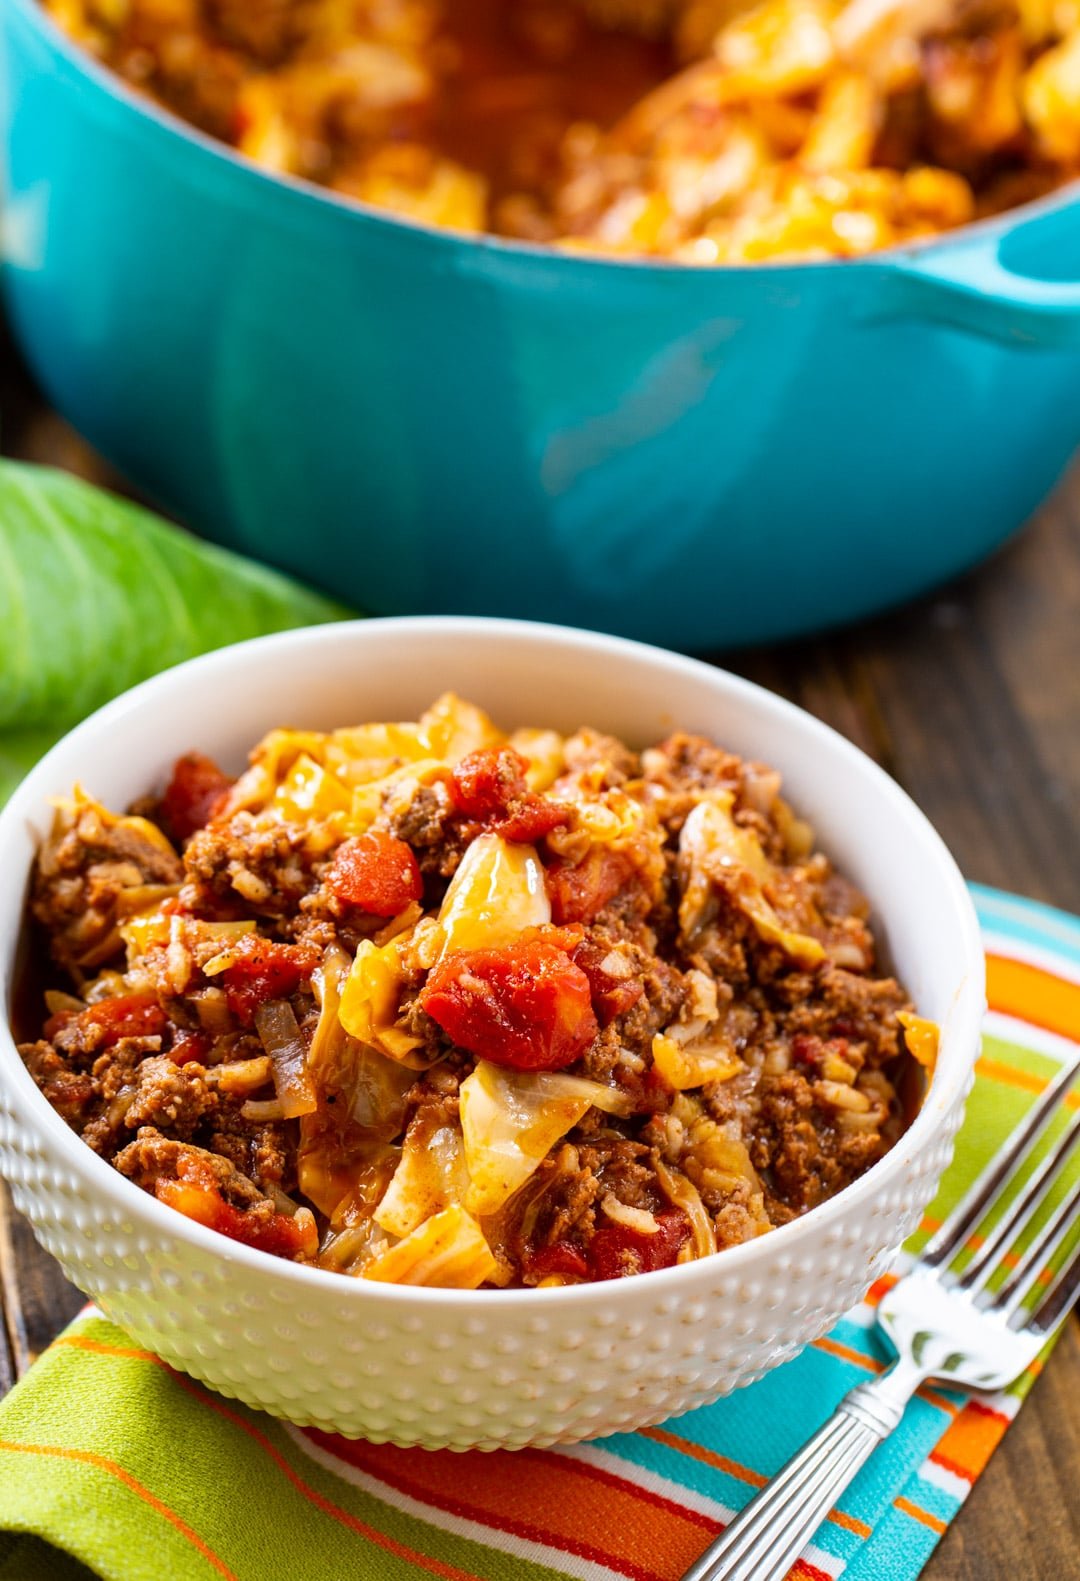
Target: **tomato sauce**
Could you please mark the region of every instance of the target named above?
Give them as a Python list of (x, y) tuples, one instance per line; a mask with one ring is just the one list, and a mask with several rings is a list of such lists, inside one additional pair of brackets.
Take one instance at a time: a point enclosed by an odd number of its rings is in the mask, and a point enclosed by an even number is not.
[(438, 150), (488, 178), (495, 200), (510, 191), (535, 190), (567, 127), (583, 120), (607, 129), (676, 68), (669, 43), (603, 30), (590, 23), (576, 0), (445, 0), (440, 52), (444, 76), (433, 110), (432, 138)]

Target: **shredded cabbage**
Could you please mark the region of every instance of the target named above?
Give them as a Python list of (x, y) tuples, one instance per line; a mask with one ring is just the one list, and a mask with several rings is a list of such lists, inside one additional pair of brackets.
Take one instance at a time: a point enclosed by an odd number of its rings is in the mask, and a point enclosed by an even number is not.
[[(144, 893), (142, 897), (144, 904), (138, 907), (131, 905), (131, 897), (127, 897), (130, 909), (125, 921), (120, 924), (118, 930), (126, 948), (129, 968), (137, 958), (146, 954), (150, 948), (167, 945), (170, 934), (170, 914), (162, 910), (160, 902), (175, 895), (180, 890), (178, 886), (145, 886), (145, 891), (156, 890), (154, 894)], [(251, 931), (257, 926), (253, 920), (250, 924)]]
[(53, 803), (62, 820), (67, 819), (76, 822), (86, 813), (91, 813), (106, 830), (122, 829), (175, 859), (176, 853), (171, 843), (160, 827), (142, 817), (135, 815), (120, 815), (112, 812), (88, 793), (81, 785), (76, 784), (70, 798), (54, 798)]
[(393, 1059), (421, 1068), (425, 1061), (412, 1058), (424, 1041), (398, 1024), (399, 1004), (405, 978), (402, 962), (402, 951), (408, 940), (408, 934), (398, 936), (382, 947), (377, 946), (370, 940), (361, 940), (341, 995), (338, 1014), (343, 1027), (351, 1036)]
[(764, 1233), (772, 1227), (764, 1207), (764, 1191), (745, 1144), (708, 1116), (699, 1100), (680, 1093), (673, 1103), (671, 1112), (684, 1127), (685, 1141), (679, 1160), (679, 1167), (696, 1189), (731, 1194), (745, 1188), (748, 1193), (746, 1206), (755, 1224), (756, 1233)]
[(297, 1161), (299, 1190), (324, 1214), (330, 1216), (349, 1194), (363, 1187), (372, 1211), (397, 1166), (401, 1151), (356, 1124), (342, 1105), (321, 1103), (315, 1111), (300, 1117), (300, 1138)]
[(345, 785), (307, 753), (302, 753), (295, 761), (273, 796), (271, 806), (288, 821), (303, 822), (313, 818), (323, 819), (335, 814), (347, 814), (351, 811), (352, 797)]
[(712, 914), (715, 885), (724, 888), (764, 941), (776, 944), (797, 963), (808, 968), (822, 963), (826, 953), (819, 940), (785, 929), (765, 893), (765, 886), (775, 878), (775, 872), (754, 832), (739, 827), (732, 818), (733, 793), (717, 791), (710, 800), (698, 802), (687, 818), (680, 836), (680, 857), (688, 873), (679, 911), (680, 928), (684, 938), (692, 940)]
[(365, 1264), (384, 1251), (394, 1242), (373, 1220), (373, 1210), (394, 1170), (399, 1155), (396, 1149), (384, 1148), (374, 1150), (360, 1171), (355, 1182), (338, 1201), (329, 1217), (329, 1225), (322, 1242), (317, 1260), (319, 1266), (357, 1276)]
[(625, 1095), (594, 1082), (556, 1072), (522, 1072), (502, 1068), (481, 1060), (458, 1091), (465, 1153), (471, 1184), (465, 1202), (470, 1211), (484, 1217), (497, 1211), (533, 1174), (555, 1143), (571, 1129), (593, 1105), (614, 1112), (626, 1113), (629, 1103)]
[(405, 1138), (400, 1162), (374, 1217), (379, 1226), (397, 1236), (405, 1237), (427, 1218), (447, 1207), (464, 1203), (469, 1186), (469, 1178), (465, 1163), (462, 1133), (456, 1125), (430, 1123), (421, 1112), (413, 1121)]
[(701, 1258), (716, 1252), (717, 1246), (714, 1227), (695, 1185), (680, 1171), (668, 1168), (661, 1160), (656, 1163), (656, 1175), (665, 1194), (674, 1205), (686, 1213), (692, 1228), (692, 1246), (694, 1258)]
[(499, 1268), (476, 1219), (460, 1205), (453, 1205), (430, 1217), (407, 1236), (362, 1268), (361, 1277), (383, 1282), (447, 1288), (475, 1289), (485, 1282), (499, 1279)]
[(481, 834), (470, 843), (447, 890), (438, 918), (442, 934), (444, 951), (472, 950), (497, 947), (513, 942), (525, 929), (550, 924), (551, 916), (543, 869), (532, 846), (509, 843), (494, 833)]
[(700, 1087), (710, 1083), (728, 1080), (744, 1068), (743, 1063), (726, 1040), (719, 1039), (694, 1046), (688, 1046), (663, 1033), (657, 1033), (652, 1040), (652, 1057), (655, 1068), (668, 1086), (677, 1091)]
[(420, 735), (430, 755), (452, 766), (469, 753), (488, 747), (501, 744), (505, 737), (482, 710), (449, 692), (442, 695), (421, 717), (419, 724)]
[(339, 1012), (342, 990), (349, 976), (350, 962), (346, 952), (336, 945), (330, 948), (311, 978), (320, 1006), (319, 1018), (308, 1054), (308, 1069), (323, 1088), (339, 1094), (352, 1119), (371, 1135), (390, 1140), (400, 1132), (404, 1119), (404, 1096), (416, 1077), (413, 1069), (349, 1035), (341, 1023)]
[(539, 794), (547, 791), (564, 770), (565, 766), (563, 737), (553, 730), (524, 727), (513, 732), (509, 738), (509, 745), (521, 754), (527, 761), (526, 782), (530, 790)]
[(904, 1040), (907, 1048), (926, 1073), (928, 1080), (932, 1078), (936, 1065), (940, 1039), (940, 1030), (936, 1023), (911, 1012), (899, 1011), (897, 1018), (904, 1030)]
[(439, 698), (417, 723), (371, 723), (326, 733), (280, 729), (269, 732), (253, 751), (250, 766), (233, 787), (224, 808), (224, 815), (270, 808), (286, 817), (325, 817), (341, 813), (347, 828), (357, 833), (366, 827), (382, 806), (384, 789), (398, 777), (428, 778), (455, 765), (462, 756), (478, 748), (499, 743), (504, 737), (481, 710), (449, 693)]

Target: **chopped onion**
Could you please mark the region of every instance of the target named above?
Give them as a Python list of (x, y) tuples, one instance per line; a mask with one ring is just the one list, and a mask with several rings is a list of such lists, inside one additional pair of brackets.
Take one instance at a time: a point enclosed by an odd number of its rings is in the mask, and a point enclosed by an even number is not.
[(255, 1014), (255, 1024), (262, 1042), (271, 1060), (274, 1083), (283, 1116), (290, 1118), (313, 1112), (316, 1107), (316, 1095), (306, 1067), (307, 1051), (292, 1006), (285, 1000), (274, 1000), (259, 1006)]
[(609, 1191), (600, 1202), (601, 1209), (609, 1219), (640, 1234), (652, 1235), (658, 1233), (660, 1227), (653, 1213), (645, 1209), (636, 1208), (622, 1202)]
[(81, 1013), (86, 1007), (85, 1002), (69, 994), (53, 990), (46, 990), (44, 996), (47, 1009), (51, 1017), (63, 1013)]
[(308, 1069), (316, 1073), (323, 1073), (334, 1068), (336, 1056), (347, 1037), (338, 1017), (341, 994), (351, 966), (350, 958), (340, 946), (335, 944), (326, 951), (322, 961), (312, 975), (312, 985), (320, 1007), (320, 1015), (307, 1056)]
[(243, 1118), (257, 1122), (273, 1122), (287, 1118), (282, 1101), (276, 1098), (268, 1100), (247, 1100), (241, 1107), (241, 1114)]
[(272, 1063), (268, 1055), (263, 1055), (236, 1061), (224, 1062), (209, 1069), (206, 1080), (225, 1093), (253, 1093), (272, 1079)]

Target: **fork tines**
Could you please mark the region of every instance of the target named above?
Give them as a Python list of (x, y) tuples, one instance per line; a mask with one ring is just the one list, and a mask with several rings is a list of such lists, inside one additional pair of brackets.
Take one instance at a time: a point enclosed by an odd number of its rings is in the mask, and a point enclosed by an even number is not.
[(1040, 1275), (1069, 1239), (1080, 1218), (1080, 1185), (1073, 1187), (1022, 1252), (1002, 1286), (987, 1297), (986, 1286), (1008, 1250), (1025, 1231), (1068, 1164), (1080, 1135), (1080, 1113), (1076, 1114), (1060, 1138), (1034, 1170), (960, 1273), (946, 1273), (946, 1268), (999, 1198), (1036, 1142), (1041, 1138), (1080, 1070), (1080, 1050), (1063, 1067), (1034, 1104), (989, 1168), (979, 1177), (928, 1244), (919, 1260), (925, 1265), (941, 1269), (947, 1284), (980, 1296), (979, 1306), (998, 1313), (1013, 1327), (1026, 1327), (1037, 1333), (1049, 1334), (1080, 1297), (1080, 1241), (1030, 1313), (1023, 1313), (1024, 1304)]

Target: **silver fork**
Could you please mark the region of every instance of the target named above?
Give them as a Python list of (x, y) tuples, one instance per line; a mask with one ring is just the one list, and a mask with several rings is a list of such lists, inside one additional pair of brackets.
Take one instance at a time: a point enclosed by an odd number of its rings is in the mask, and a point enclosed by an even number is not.
[(910, 1272), (881, 1300), (877, 1319), (898, 1355), (890, 1370), (848, 1392), (828, 1424), (760, 1491), (686, 1573), (682, 1581), (781, 1581), (873, 1450), (896, 1429), (916, 1388), (929, 1378), (980, 1390), (996, 1390), (1012, 1382), (1031, 1362), (1080, 1297), (1080, 1241), (1038, 1301), (1029, 1306), (1036, 1281), (1080, 1221), (1080, 1191), (1071, 1191), (1039, 1230), (1004, 1283), (992, 1293), (987, 1287), (1005, 1252), (1022, 1235), (1064, 1169), (1080, 1133), (1080, 1113), (1034, 1171), (961, 1272), (951, 1272), (949, 1266), (1014, 1177), (1019, 1165), (1044, 1131), (1080, 1068), (1079, 1054), (1048, 1086), (1001, 1151), (930, 1241)]

